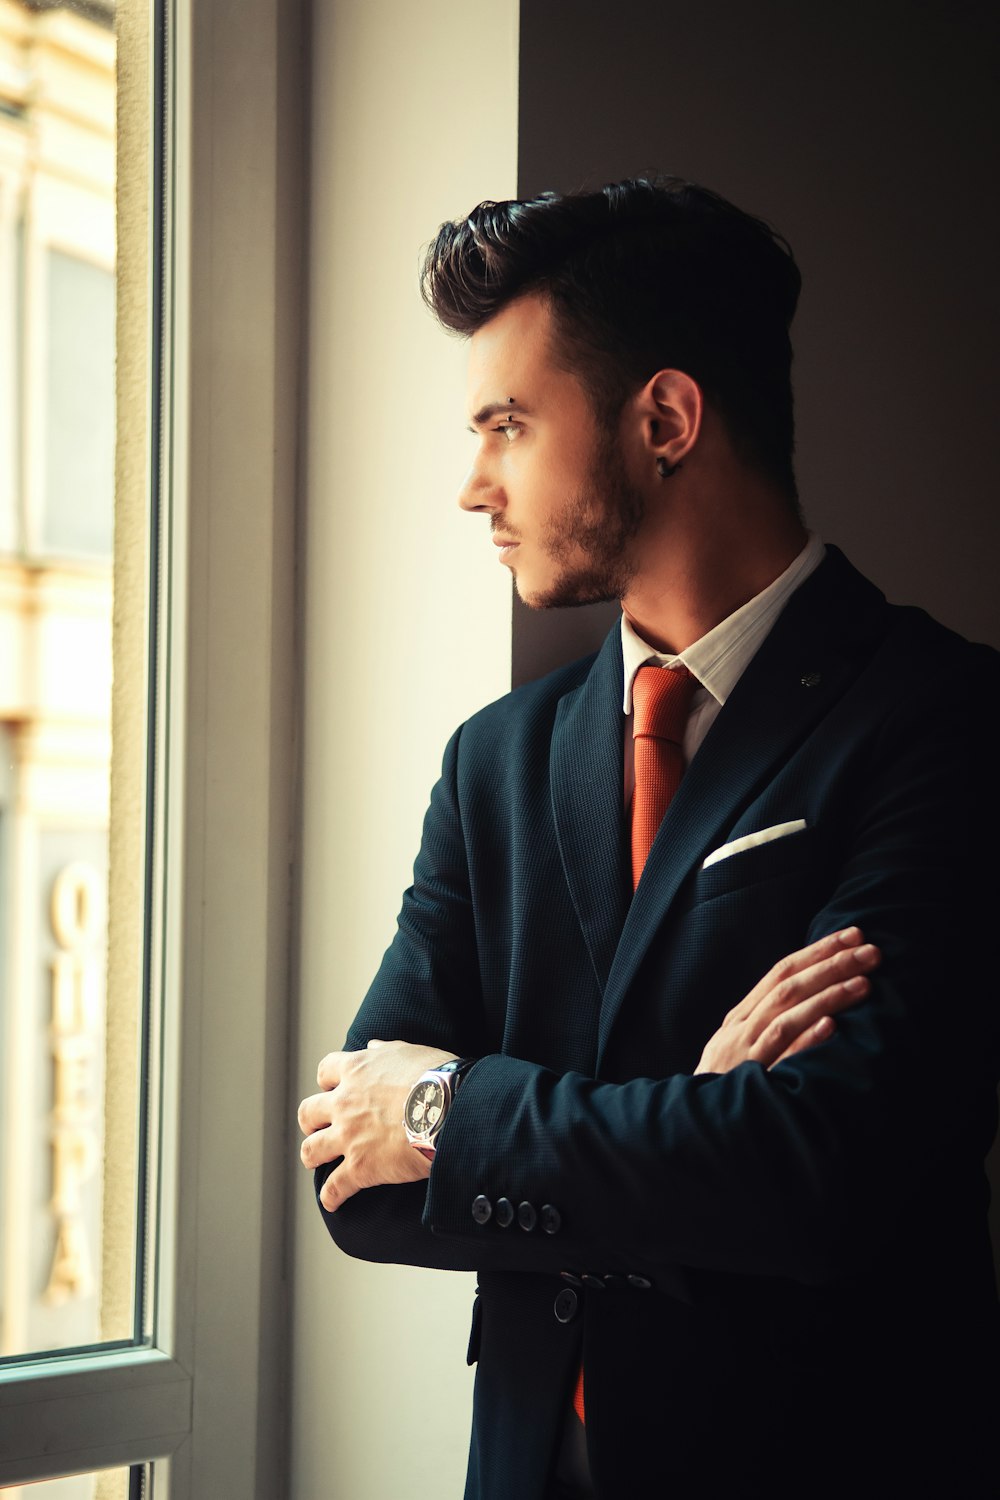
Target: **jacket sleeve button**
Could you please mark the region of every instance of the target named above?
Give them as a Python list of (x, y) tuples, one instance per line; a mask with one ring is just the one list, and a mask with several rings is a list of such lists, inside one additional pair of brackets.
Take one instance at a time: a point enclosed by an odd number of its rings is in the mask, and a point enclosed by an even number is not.
[(604, 1292), (606, 1289), (605, 1283), (601, 1276), (595, 1274), (583, 1272), (582, 1277), (584, 1285), (592, 1290)]
[(535, 1228), (538, 1216), (534, 1205), (527, 1201), (523, 1201), (518, 1205), (517, 1216), (519, 1225), (523, 1230), (530, 1232)]
[(559, 1232), (562, 1223), (561, 1216), (557, 1208), (550, 1204), (544, 1204), (541, 1210), (540, 1221), (543, 1232), (549, 1235), (553, 1235)]
[(651, 1289), (653, 1283), (649, 1279), (641, 1275), (635, 1274), (629, 1274), (626, 1279), (629, 1285), (636, 1289), (645, 1291)]
[(512, 1203), (507, 1197), (502, 1197), (497, 1200), (495, 1207), (495, 1220), (498, 1226), (504, 1229), (511, 1225), (515, 1216), (515, 1211)]
[(563, 1324), (569, 1323), (575, 1317), (578, 1307), (578, 1295), (571, 1287), (565, 1287), (556, 1296), (553, 1309), (556, 1320)]
[(493, 1211), (491, 1201), (484, 1195), (480, 1194), (474, 1200), (472, 1206), (472, 1217), (477, 1224), (484, 1225), (489, 1221)]

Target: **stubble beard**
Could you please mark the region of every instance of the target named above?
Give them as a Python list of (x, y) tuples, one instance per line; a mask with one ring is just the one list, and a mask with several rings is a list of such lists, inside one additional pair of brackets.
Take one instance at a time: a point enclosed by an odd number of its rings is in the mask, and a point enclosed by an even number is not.
[(564, 568), (545, 590), (526, 595), (518, 589), (522, 601), (532, 609), (572, 607), (622, 599), (639, 566), (634, 545), (647, 511), (643, 495), (628, 480), (620, 444), (615, 431), (602, 430), (587, 486), (574, 497), (559, 520), (552, 523), (540, 542), (547, 556)]

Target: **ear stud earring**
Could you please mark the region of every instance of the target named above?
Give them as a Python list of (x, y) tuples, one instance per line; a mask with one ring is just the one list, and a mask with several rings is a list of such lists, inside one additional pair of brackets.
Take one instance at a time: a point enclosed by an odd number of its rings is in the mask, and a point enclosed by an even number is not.
[(682, 461), (672, 465), (663, 456), (656, 459), (656, 467), (659, 477), (666, 479), (672, 478), (682, 466)]

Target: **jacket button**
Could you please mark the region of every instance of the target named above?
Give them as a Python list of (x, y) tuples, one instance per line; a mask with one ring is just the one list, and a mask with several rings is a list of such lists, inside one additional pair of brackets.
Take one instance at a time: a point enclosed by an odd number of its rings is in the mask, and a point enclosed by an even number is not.
[(498, 1226), (505, 1229), (511, 1225), (515, 1215), (514, 1206), (508, 1198), (502, 1197), (497, 1200), (495, 1207), (495, 1219)]
[(549, 1235), (557, 1234), (561, 1226), (561, 1216), (557, 1208), (550, 1204), (544, 1204), (541, 1210), (540, 1219), (543, 1232)]
[(523, 1230), (530, 1232), (535, 1228), (538, 1216), (535, 1207), (529, 1201), (524, 1201), (519, 1204), (517, 1212), (518, 1223)]
[(553, 1309), (557, 1321), (563, 1324), (569, 1323), (576, 1315), (578, 1308), (578, 1300), (577, 1293), (570, 1287), (564, 1287), (556, 1296)]
[(606, 1290), (605, 1281), (598, 1275), (584, 1272), (582, 1275), (582, 1280), (585, 1286), (593, 1290), (602, 1292)]
[(652, 1281), (643, 1276), (635, 1274), (629, 1274), (626, 1279), (630, 1287), (640, 1290), (649, 1290), (652, 1286)]
[(577, 1274), (563, 1269), (559, 1274), (571, 1287), (579, 1287), (583, 1285), (581, 1278)]
[(492, 1205), (487, 1196), (481, 1194), (474, 1199), (472, 1206), (472, 1217), (477, 1224), (484, 1225), (488, 1222), (492, 1214)]

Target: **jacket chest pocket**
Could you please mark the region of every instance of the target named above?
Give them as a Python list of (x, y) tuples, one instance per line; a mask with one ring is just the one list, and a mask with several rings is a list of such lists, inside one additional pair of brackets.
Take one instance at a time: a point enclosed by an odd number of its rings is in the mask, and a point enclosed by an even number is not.
[(693, 907), (720, 897), (791, 877), (804, 881), (812, 889), (825, 866), (825, 840), (816, 826), (805, 826), (760, 843), (718, 856), (718, 850), (707, 866), (699, 869), (694, 880), (691, 903)]

